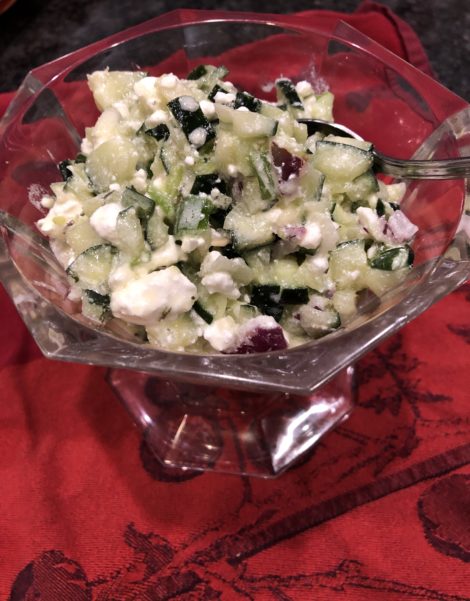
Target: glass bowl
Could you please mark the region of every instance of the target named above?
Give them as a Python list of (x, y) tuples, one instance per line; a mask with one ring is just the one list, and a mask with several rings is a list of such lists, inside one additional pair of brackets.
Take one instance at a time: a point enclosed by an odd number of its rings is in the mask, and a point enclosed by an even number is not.
[(470, 272), (468, 247), (463, 231), (456, 236), (465, 205), (465, 180), (409, 182), (402, 208), (420, 229), (414, 244), (416, 262), (406, 281), (385, 296), (380, 306), (367, 306), (344, 328), (322, 339), (285, 351), (246, 355), (195, 355), (158, 350), (131, 340), (112, 325), (98, 329), (80, 315), (80, 309), (67, 298), (70, 283), (34, 224), (43, 214), (38, 201), (52, 182), (60, 180), (57, 163), (77, 154), (85, 129), (99, 116), (86, 82), (86, 74), (98, 69), (144, 70), (155, 76), (171, 71), (182, 78), (199, 63), (224, 64), (230, 71), (229, 80), (259, 97), (270, 99), (270, 84), (281, 75), (310, 81), (335, 93), (335, 120), (351, 127), (381, 151), (402, 158), (444, 158), (465, 154), (470, 134), (470, 111), (465, 101), (341, 21), (334, 29), (306, 27), (296, 16), (179, 10), (132, 28), (35, 69), (25, 79), (0, 125), (0, 223), (3, 232), (0, 277), (44, 355), (53, 359), (110, 366), (109, 381), (144, 432), (150, 447), (164, 465), (185, 469), (207, 469), (266, 476), (276, 475), (292, 464), (324, 434), (353, 410), (353, 363), (381, 341), (466, 280)]

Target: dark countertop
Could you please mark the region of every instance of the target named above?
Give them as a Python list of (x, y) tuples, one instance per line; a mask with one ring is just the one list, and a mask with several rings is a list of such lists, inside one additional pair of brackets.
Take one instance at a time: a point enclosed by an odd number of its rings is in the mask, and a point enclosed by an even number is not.
[[(190, 0), (152, 0), (137, 2), (133, 0), (20, 0), (0, 17), (0, 91), (15, 89), (31, 68), (127, 27), (176, 8), (194, 8), (240, 10), (263, 10), (267, 12), (286, 12), (287, 5), (290, 12), (319, 8), (352, 12), (360, 4), (360, 0), (288, 0), (275, 0), (262, 4), (253, 0), (203, 0), (197, 3)], [(383, 0), (382, 3), (391, 8), (412, 26), (419, 35), (428, 54), (435, 73), (442, 83), (459, 95), (470, 101), (470, 74), (468, 59), (470, 52), (470, 0)]]

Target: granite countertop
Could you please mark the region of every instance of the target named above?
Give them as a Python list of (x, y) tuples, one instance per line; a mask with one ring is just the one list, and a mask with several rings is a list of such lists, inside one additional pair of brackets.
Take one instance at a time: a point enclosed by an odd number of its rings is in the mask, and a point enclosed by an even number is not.
[[(29, 70), (34, 67), (122, 29), (173, 9), (191, 7), (248, 11), (260, 9), (260, 3), (253, 0), (203, 0), (197, 3), (186, 0), (157, 0), (138, 2), (131, 0), (19, 0), (0, 17), (0, 92), (15, 89)], [(470, 53), (470, 6), (467, 0), (426, 0), (382, 0), (382, 4), (390, 7), (413, 27), (420, 37), (429, 57), (436, 76), (448, 88), (470, 101), (470, 71), (468, 67), (468, 57)], [(360, 4), (360, 0), (288, 0), (289, 12), (319, 8), (352, 12)], [(261, 7), (268, 12), (285, 12), (286, 0), (272, 0)]]

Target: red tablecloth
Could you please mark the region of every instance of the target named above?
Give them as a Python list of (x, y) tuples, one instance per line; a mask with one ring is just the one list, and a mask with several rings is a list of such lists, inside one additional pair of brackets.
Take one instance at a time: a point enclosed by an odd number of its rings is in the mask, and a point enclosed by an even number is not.
[[(104, 369), (54, 362), (41, 357), (2, 288), (0, 299), (0, 598), (12, 601), (137, 601), (214, 599), (364, 601), (417, 599), (459, 601), (470, 600), (470, 421), (469, 400), (470, 288), (469, 284), (440, 302), (360, 362), (358, 406), (351, 419), (326, 437), (305, 462), (273, 481), (188, 472), (183, 476), (163, 470), (152, 456), (106, 382)], [(359, 29), (427, 71), (429, 67), (419, 41), (409, 27), (385, 8), (367, 2), (357, 14), (342, 16)], [(337, 20), (339, 14), (308, 12), (304, 19)], [(9, 96), (0, 99), (4, 111)]]

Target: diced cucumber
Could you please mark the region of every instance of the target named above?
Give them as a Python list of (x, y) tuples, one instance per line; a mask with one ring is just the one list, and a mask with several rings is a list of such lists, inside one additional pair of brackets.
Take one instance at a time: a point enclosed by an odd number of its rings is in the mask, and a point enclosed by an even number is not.
[(78, 256), (67, 269), (68, 276), (83, 289), (92, 290), (101, 294), (107, 294), (109, 290), (108, 287), (108, 278), (113, 262), (113, 258), (117, 251), (115, 247), (109, 244), (102, 244), (87, 249)]
[(357, 216), (352, 212), (346, 209), (340, 202), (336, 202), (332, 212), (332, 219), (338, 224), (347, 226), (351, 225), (355, 225), (358, 223)]
[(372, 170), (369, 170), (356, 178), (352, 181), (348, 182), (344, 185), (344, 192), (351, 201), (365, 201), (369, 195), (378, 192), (379, 188), (377, 179)]
[(121, 202), (124, 207), (134, 207), (139, 218), (146, 221), (151, 217), (155, 209), (155, 201), (147, 196), (142, 194), (131, 188), (126, 188), (123, 193)]
[(289, 105), (295, 108), (302, 109), (303, 105), (301, 100), (295, 88), (295, 86), (291, 80), (287, 78), (282, 78), (276, 80), (275, 84), (278, 95), (280, 101), (285, 101)]
[(242, 107), (246, 108), (252, 112), (260, 112), (261, 106), (261, 101), (247, 92), (243, 91), (241, 92), (237, 92), (234, 105), (235, 109)]
[(258, 181), (262, 200), (275, 201), (277, 194), (277, 188), (272, 163), (267, 153), (253, 152), (250, 155), (250, 160), (253, 166)]
[(217, 67), (212, 65), (199, 65), (191, 71), (187, 77), (188, 80), (196, 80), (199, 88), (208, 93), (212, 90), (217, 81), (223, 79), (228, 74), (228, 70), (226, 67), (222, 66)]
[(248, 304), (235, 300), (231, 300), (227, 308), (227, 312), (234, 318), (237, 323), (241, 324), (245, 323), (249, 320), (259, 315), (260, 313), (256, 306), (252, 304)]
[(364, 271), (361, 279), (363, 284), (362, 288), (368, 288), (379, 297), (383, 296), (384, 293), (399, 285), (404, 279), (409, 271), (409, 267), (404, 268), (391, 271), (367, 267)]
[(116, 222), (116, 234), (119, 241), (118, 245), (119, 249), (125, 253), (133, 260), (137, 259), (141, 254), (145, 247), (145, 242), (141, 223), (136, 210), (135, 206), (130, 206), (119, 213)]
[(347, 144), (333, 142), (317, 141), (315, 152), (312, 159), (314, 167), (333, 180), (353, 180), (372, 168), (373, 160), (372, 152)]
[(240, 197), (237, 202), (239, 209), (246, 213), (253, 214), (268, 210), (272, 205), (271, 200), (264, 199), (261, 192), (259, 181), (257, 177), (248, 177), (244, 179)]
[(325, 177), (318, 169), (317, 170), (310, 160), (304, 163), (299, 174), (299, 187), (305, 191), (305, 200), (320, 201), (322, 193)]
[(150, 344), (172, 351), (183, 351), (196, 342), (198, 335), (198, 328), (191, 318), (189, 314), (184, 314), (179, 316), (175, 319), (172, 315), (161, 319), (155, 323), (146, 327), (147, 334)]
[(372, 151), (372, 143), (359, 139), (346, 136), (329, 135), (324, 138), (323, 141), (328, 142), (353, 146), (361, 149), (367, 151)]
[(170, 135), (170, 131), (168, 127), (165, 123), (161, 123), (152, 128), (145, 130), (145, 134), (150, 136), (159, 141), (165, 141), (169, 139)]
[(321, 309), (317, 308), (311, 304), (300, 306), (298, 313), (300, 324), (305, 331), (310, 337), (318, 339), (328, 334), (337, 329), (341, 326), (341, 319), (339, 313), (332, 307)]
[(195, 98), (191, 96), (181, 96), (170, 101), (168, 105), (173, 115), (179, 124), (189, 142), (197, 148), (203, 147), (207, 143), (215, 137), (215, 130), (211, 124), (204, 115)]
[(149, 192), (158, 207), (162, 210), (165, 217), (170, 221), (174, 221), (175, 211), (175, 204), (177, 200), (177, 196), (176, 198), (154, 187), (149, 190)]
[(84, 199), (90, 198), (93, 194), (93, 188), (90, 180), (86, 172), (86, 167), (85, 163), (79, 163), (75, 161), (70, 164), (66, 169), (72, 173), (72, 177), (68, 179), (64, 188), (66, 190), (72, 192), (77, 196)]
[(344, 243), (340, 245), (331, 253), (329, 261), (329, 273), (331, 277), (337, 284), (337, 288), (348, 288), (356, 290), (363, 287), (361, 277), (367, 267), (367, 256), (364, 245), (364, 241), (358, 240)]
[(218, 84), (215, 84), (214, 86), (208, 95), (208, 100), (212, 101), (213, 102), (218, 92), (227, 93), (227, 90)]
[(211, 324), (213, 320), (214, 319), (212, 314), (204, 308), (203, 304), (198, 300), (194, 303), (194, 304), (192, 308), (206, 323)]
[(390, 271), (395, 271), (412, 265), (414, 257), (414, 253), (410, 246), (406, 245), (405, 246), (393, 247), (389, 248), (385, 247), (380, 248), (372, 257), (369, 262), (370, 266), (375, 269)]
[(91, 320), (101, 323), (105, 322), (110, 316), (110, 296), (97, 293), (93, 290), (84, 290), (82, 297), (82, 313)]
[(163, 211), (158, 206), (146, 223), (145, 236), (146, 240), (150, 246), (151, 250), (155, 250), (167, 242), (168, 238), (168, 225), (164, 222)]
[(181, 236), (182, 234), (207, 230), (209, 226), (209, 217), (213, 207), (208, 198), (202, 196), (190, 195), (182, 199), (177, 211), (175, 225), (175, 234)]
[(357, 295), (356, 291), (352, 290), (336, 290), (333, 296), (332, 301), (335, 310), (339, 313), (342, 320), (347, 318), (356, 313), (357, 306), (356, 303)]
[(272, 284), (274, 285), (254, 285), (252, 288), (250, 302), (257, 307), (264, 314), (271, 316), (277, 321), (281, 319), (283, 312), (283, 308), (279, 302), (281, 294), (281, 287), (278, 285)]
[[(210, 323), (214, 320), (221, 318), (226, 314), (228, 300), (225, 295), (218, 293), (209, 294), (205, 288), (200, 283), (198, 286), (198, 292), (197, 307), (193, 305), (193, 308), (196, 312), (206, 323)], [(208, 321), (211, 317), (212, 321)]]
[(259, 113), (260, 112), (263, 115), (272, 119), (278, 121), (286, 114), (284, 110), (273, 104), (266, 102), (262, 101)]
[(274, 235), (272, 229), (272, 225), (266, 217), (261, 213), (249, 215), (243, 212), (235, 206), (228, 214), (224, 223), (224, 228), (230, 231), (232, 235), (234, 245), (237, 251), (247, 250), (266, 245), (270, 243), (274, 240)]
[(222, 174), (226, 177), (233, 177), (232, 167), (238, 172), (245, 176), (253, 175), (253, 169), (249, 157), (252, 147), (251, 141), (245, 139), (241, 139), (230, 130), (219, 127), (214, 152), (214, 162), (216, 171)]
[(278, 122), (275, 120), (256, 112), (234, 110), (232, 114), (232, 122), (233, 132), (238, 136), (246, 139), (262, 137), (270, 137), (275, 135), (278, 127)]
[(202, 193), (210, 195), (211, 191), (215, 188), (221, 192), (222, 194), (226, 194), (227, 190), (226, 183), (221, 178), (218, 173), (208, 173), (206, 174), (196, 175), (193, 185), (190, 192), (191, 194), (196, 195)]
[(309, 291), (307, 287), (286, 288), (281, 289), (280, 304), (305, 304), (309, 302)]
[(69, 181), (73, 176), (73, 172), (70, 170), (70, 166), (74, 163), (71, 160), (67, 159), (62, 161), (58, 164), (58, 168), (62, 178), (65, 182)]
[(119, 101), (123, 100), (126, 95), (133, 91), (133, 85), (146, 75), (142, 72), (126, 71), (111, 71), (107, 70), (97, 71), (88, 76), (88, 84), (92, 92), (96, 104), (100, 111), (103, 111)]
[(86, 171), (95, 189), (100, 192), (107, 191), (110, 185), (114, 183), (123, 184), (131, 180), (135, 172), (138, 158), (138, 154), (134, 145), (130, 140), (120, 137), (116, 137), (102, 143), (89, 154), (86, 166)]
[(104, 240), (99, 236), (86, 217), (82, 217), (77, 220), (71, 225), (65, 228), (65, 240), (69, 247), (73, 250), (76, 255), (78, 255), (90, 247), (99, 245), (104, 243)]

